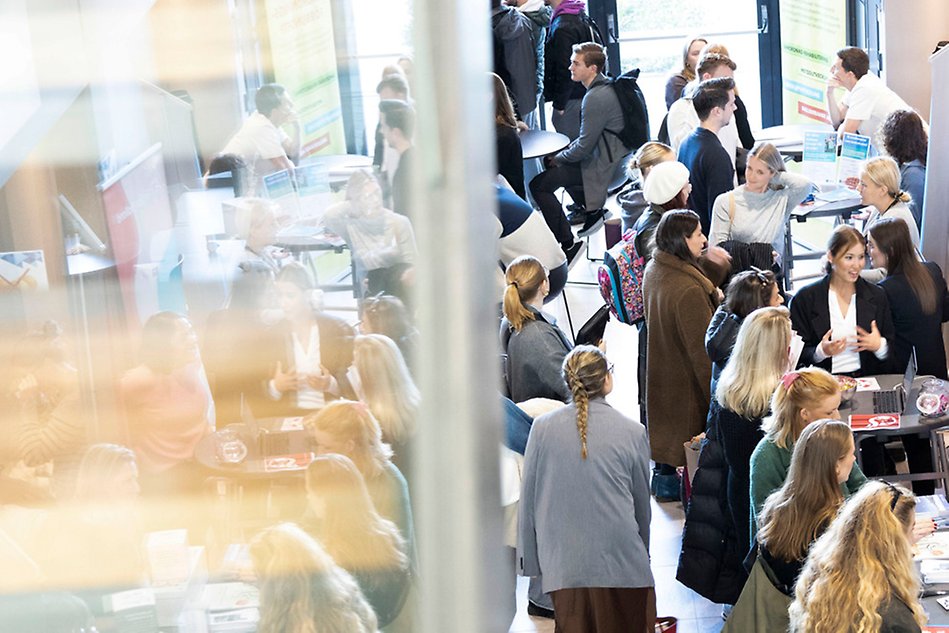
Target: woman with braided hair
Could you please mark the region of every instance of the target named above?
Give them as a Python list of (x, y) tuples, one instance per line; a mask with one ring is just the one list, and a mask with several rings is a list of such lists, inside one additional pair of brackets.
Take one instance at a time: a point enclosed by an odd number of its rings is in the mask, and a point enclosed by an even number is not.
[(569, 405), (537, 418), (532, 425), (526, 448), (519, 512), (518, 554), (523, 576), (540, 576), (543, 591), (552, 596), (557, 632), (568, 633), (591, 631), (602, 633), (652, 633), (655, 620), (655, 593), (648, 552), (650, 519), (649, 466), (648, 439), (643, 425), (615, 411), (604, 399), (613, 389), (612, 366), (598, 347), (582, 345), (572, 350), (562, 364), (562, 376), (573, 397)]

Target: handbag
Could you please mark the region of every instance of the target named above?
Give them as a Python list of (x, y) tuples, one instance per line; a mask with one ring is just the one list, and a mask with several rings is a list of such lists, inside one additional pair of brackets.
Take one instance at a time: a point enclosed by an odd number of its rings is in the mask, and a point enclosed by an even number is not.
[(604, 304), (592, 315), (588, 321), (583, 324), (576, 336), (575, 344), (579, 345), (597, 345), (602, 340), (605, 330), (606, 325), (610, 318), (610, 308)]

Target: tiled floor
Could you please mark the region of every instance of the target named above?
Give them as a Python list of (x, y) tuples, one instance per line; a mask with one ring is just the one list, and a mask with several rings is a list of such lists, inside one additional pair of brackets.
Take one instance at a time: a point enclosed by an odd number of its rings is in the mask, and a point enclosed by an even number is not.
[[(657, 611), (660, 616), (675, 616), (678, 620), (678, 633), (718, 633), (723, 625), (722, 606), (710, 602), (679, 583), (675, 577), (685, 513), (680, 502), (657, 504), (653, 499), (650, 551), (657, 595)], [(636, 372), (637, 346), (637, 333), (634, 327), (612, 321), (607, 325), (606, 336), (607, 355), (615, 365), (614, 375), (615, 383), (614, 391), (608, 398), (611, 404), (627, 415), (638, 419)], [(597, 287), (570, 283), (565, 291), (575, 330), (603, 304)], [(554, 632), (553, 620), (530, 617), (527, 613), (527, 580), (519, 577), (517, 588), (517, 612), (509, 633)], [(589, 262), (583, 258), (570, 273), (570, 282), (593, 282), (599, 262)], [(557, 317), (558, 322), (565, 331), (569, 330), (563, 300), (558, 299), (545, 308)], [(591, 255), (603, 253), (603, 231), (592, 237)]]

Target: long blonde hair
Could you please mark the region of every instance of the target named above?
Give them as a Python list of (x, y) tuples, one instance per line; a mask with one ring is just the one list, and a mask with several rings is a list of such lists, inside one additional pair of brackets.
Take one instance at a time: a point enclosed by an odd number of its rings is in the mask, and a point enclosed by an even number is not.
[(904, 488), (883, 482), (869, 482), (845, 504), (838, 517), (813, 546), (795, 588), (796, 597), (789, 610), (791, 631), (797, 633), (868, 633), (881, 631), (882, 619), (878, 611), (888, 600), (900, 600), (911, 610), (917, 623), (921, 626), (927, 621), (918, 600), (919, 585), (914, 569), (908, 535), (914, 516), (916, 498)]
[(562, 367), (562, 374), (565, 381), (572, 394), (572, 398), (577, 410), (577, 427), (581, 445), (581, 455), (584, 461), (587, 457), (587, 440), (589, 399), (602, 395), (609, 372), (609, 366), (605, 355), (599, 348), (589, 345), (580, 345), (571, 350), (565, 358)]
[(398, 346), (389, 337), (379, 334), (358, 335), (354, 342), (354, 365), (359, 375), (362, 397), (379, 423), (385, 440), (389, 442), (403, 443), (415, 432), (416, 420), (421, 402), (421, 395), (411, 376)]
[(747, 419), (755, 419), (764, 416), (770, 408), (771, 398), (775, 388), (788, 367), (788, 349), (791, 333), (790, 311), (783, 307), (764, 307), (756, 310), (746, 317), (740, 328), (734, 349), (718, 381), (715, 396), (721, 406)]
[(378, 422), (365, 404), (346, 400), (336, 400), (328, 404), (318, 412), (307, 417), (304, 421), (304, 427), (328, 433), (341, 442), (352, 441), (353, 449), (346, 456), (350, 458), (368, 481), (380, 475), (390, 462), (393, 452), (390, 446), (383, 442), (381, 430)]
[(767, 439), (780, 448), (790, 449), (805, 427), (801, 418), (801, 409), (816, 407), (823, 399), (840, 392), (839, 383), (831, 374), (820, 368), (809, 367), (794, 371), (786, 377), (778, 384), (771, 401), (771, 415), (763, 420), (762, 427)]
[(547, 271), (539, 260), (531, 256), (525, 255), (517, 258), (508, 265), (505, 274), (506, 287), (504, 291), (502, 308), (504, 315), (508, 320), (515, 331), (520, 331), (526, 322), (535, 319), (534, 313), (527, 307), (526, 302), (535, 297), (543, 283), (547, 280)]
[(306, 490), (309, 498), (317, 498), (325, 504), (319, 527), (319, 539), (334, 560), (347, 570), (375, 572), (394, 568), (403, 569), (407, 568), (406, 543), (395, 524), (379, 515), (368, 492), (364, 479), (352, 461), (343, 455), (329, 454), (317, 457), (308, 467), (306, 473)]
[(376, 633), (378, 620), (354, 579), (334, 562), (320, 544), (294, 524), (284, 523), (265, 529), (250, 544), (250, 556), (259, 581), (260, 597), (260, 619), (257, 630), (261, 633)]
[(836, 420), (817, 420), (807, 426), (795, 444), (787, 477), (783, 485), (769, 496), (758, 519), (760, 527), (756, 537), (774, 557), (788, 562), (803, 559), (810, 545), (833, 519), (844, 500), (838, 480), (837, 465), (851, 449), (852, 432), (847, 424)]

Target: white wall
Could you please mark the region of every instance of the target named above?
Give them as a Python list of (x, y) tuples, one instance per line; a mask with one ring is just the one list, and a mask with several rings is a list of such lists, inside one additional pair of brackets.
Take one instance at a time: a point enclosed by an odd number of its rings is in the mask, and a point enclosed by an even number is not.
[(885, 14), (881, 45), (883, 50), (884, 76), (887, 84), (912, 106), (918, 110), (928, 122), (930, 115), (931, 81), (928, 59), (938, 41), (949, 39), (949, 2), (945, 0), (884, 0), (884, 10)]

